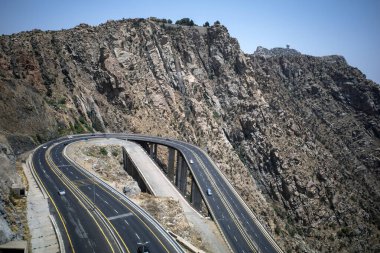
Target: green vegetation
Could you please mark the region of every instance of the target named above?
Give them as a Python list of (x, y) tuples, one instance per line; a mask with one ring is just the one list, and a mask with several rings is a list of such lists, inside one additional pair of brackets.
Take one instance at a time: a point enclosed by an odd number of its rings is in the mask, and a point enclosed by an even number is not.
[(206, 21), (203, 26), (204, 27), (209, 27), (210, 25), (208, 21)]
[(180, 25), (188, 26), (192, 26), (196, 25), (192, 19), (186, 18), (181, 18), (183, 19), (177, 20), (175, 24)]
[(351, 237), (353, 235), (352, 230), (352, 229), (348, 227), (344, 227), (342, 228), (337, 232), (337, 236), (341, 238), (342, 237)]
[(219, 119), (220, 118), (220, 114), (218, 112), (214, 111), (213, 112), (213, 116), (215, 119)]
[(75, 123), (73, 129), (72, 129), (74, 133), (79, 134), (84, 133), (85, 131), (85, 130), (82, 125), (79, 121), (75, 121)]
[(165, 25), (165, 23), (172, 24), (172, 20), (170, 19), (162, 19), (155, 17), (149, 17), (149, 20), (160, 23), (164, 23)]
[(70, 129), (73, 134), (79, 134), (88, 132), (92, 132), (93, 134), (94, 130), (93, 127), (90, 125), (88, 123), (84, 117), (82, 116), (80, 116), (78, 120), (76, 118), (74, 125), (73, 125), (70, 123), (69, 122), (70, 128), (68, 129), (58, 129), (58, 133), (61, 135), (67, 135), (69, 132)]
[(101, 155), (107, 156), (108, 154), (108, 152), (105, 147), (101, 147), (99, 151)]
[(281, 230), (278, 225), (277, 227), (276, 225), (275, 229), (275, 233), (278, 235), (280, 235), (281, 231)]
[(286, 232), (287, 230), (289, 234), (291, 237), (295, 237), (294, 236), (296, 233), (296, 229), (294, 229), (294, 227), (290, 225), (286, 224), (285, 226)]
[(116, 157), (118, 156), (118, 154), (117, 150), (113, 150), (112, 153), (113, 156)]
[(220, 25), (221, 24), (220, 21), (218, 21), (218, 20), (214, 22), (214, 25)]
[(66, 97), (63, 97), (59, 98), (45, 98), (46, 103), (51, 106), (56, 110), (63, 109), (67, 106), (64, 105), (66, 105), (66, 101), (67, 101)]

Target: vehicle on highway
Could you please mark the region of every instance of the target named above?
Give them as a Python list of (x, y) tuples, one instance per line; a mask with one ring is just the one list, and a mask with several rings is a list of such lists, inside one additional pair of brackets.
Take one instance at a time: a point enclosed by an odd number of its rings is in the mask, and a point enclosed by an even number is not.
[(137, 250), (137, 253), (150, 253), (150, 251), (147, 245), (149, 243), (147, 242), (145, 243), (137, 243), (140, 245)]
[(65, 190), (61, 189), (59, 191), (58, 189), (58, 194), (62, 196), (65, 195)]
[(189, 162), (191, 163), (189, 164), (191, 164), (195, 163), (194, 162), (191, 158)]
[(46, 149), (47, 147), (48, 146), (43, 146), (43, 149)]
[(207, 191), (207, 195), (210, 196), (212, 195), (212, 192), (210, 188), (208, 188)]

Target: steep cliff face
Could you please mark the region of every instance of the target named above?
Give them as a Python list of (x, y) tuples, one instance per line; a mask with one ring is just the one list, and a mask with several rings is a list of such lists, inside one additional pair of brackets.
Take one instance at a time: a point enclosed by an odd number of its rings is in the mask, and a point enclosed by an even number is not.
[(69, 30), (44, 32), (36, 31), (0, 37), (0, 129), (4, 135), (30, 136), (36, 143), (64, 134), (88, 131), (127, 131), (173, 137), (194, 143), (206, 149), (251, 208), (265, 224), (284, 249), (298, 252), (357, 251), (375, 251), (379, 249), (380, 207), (379, 177), (380, 157), (380, 87), (366, 79), (360, 71), (347, 65), (344, 59), (338, 56), (314, 57), (303, 55), (292, 49), (267, 50), (260, 47), (254, 55), (244, 55), (235, 39), (230, 37), (226, 28), (219, 25), (208, 28), (171, 25), (149, 20), (136, 19), (108, 22), (97, 27), (81, 25)]

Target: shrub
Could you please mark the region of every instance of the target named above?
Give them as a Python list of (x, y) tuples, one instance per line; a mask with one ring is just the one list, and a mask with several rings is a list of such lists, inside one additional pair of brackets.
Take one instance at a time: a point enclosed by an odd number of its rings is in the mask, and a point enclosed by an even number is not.
[(75, 120), (74, 130), (73, 128), (74, 133), (80, 134), (85, 132), (85, 130), (80, 122), (76, 121)]
[(105, 147), (101, 147), (100, 150), (100, 154), (106, 156), (108, 155), (108, 152)]
[(280, 236), (281, 230), (277, 225), (275, 228), (275, 232), (278, 236), (279, 234)]
[(179, 20), (177, 20), (175, 24), (180, 25), (190, 26), (194, 26), (195, 25), (194, 21), (188, 18), (183, 18)]
[(206, 21), (203, 26), (204, 27), (209, 27), (210, 25), (208, 21)]
[(220, 118), (220, 116), (218, 112), (214, 111), (213, 112), (213, 117), (216, 119)]

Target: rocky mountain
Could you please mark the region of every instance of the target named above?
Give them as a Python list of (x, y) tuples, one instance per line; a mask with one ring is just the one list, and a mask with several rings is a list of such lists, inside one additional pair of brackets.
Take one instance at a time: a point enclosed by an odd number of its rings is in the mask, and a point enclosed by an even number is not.
[(37, 144), (61, 135), (91, 131), (126, 131), (178, 138), (199, 145), (207, 151), (258, 217), (273, 235), (286, 252), (376, 252), (380, 250), (380, 112), (380, 87), (365, 77), (359, 70), (348, 65), (342, 56), (312, 57), (288, 48), (267, 49), (259, 47), (255, 54), (244, 54), (236, 40), (230, 36), (226, 27), (217, 24), (211, 27), (185, 26), (168, 24), (156, 19), (130, 19), (110, 22), (95, 27), (82, 24), (72, 29), (59, 31), (31, 31), (0, 37), (0, 132), (12, 154), (19, 154)]

